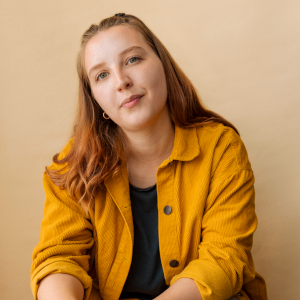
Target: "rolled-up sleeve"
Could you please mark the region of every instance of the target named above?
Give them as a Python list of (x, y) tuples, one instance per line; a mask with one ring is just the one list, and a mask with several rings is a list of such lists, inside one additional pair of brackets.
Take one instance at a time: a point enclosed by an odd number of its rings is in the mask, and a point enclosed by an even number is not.
[(43, 183), (46, 195), (46, 199), (44, 209), (44, 214), (41, 226), (40, 240), (33, 252), (33, 261), (31, 269), (31, 288), (35, 299), (37, 299), (37, 292), (40, 280), (49, 274), (58, 273), (63, 273), (73, 275), (81, 281), (85, 290), (85, 295), (84, 299), (87, 300), (91, 291), (92, 285), (92, 278), (88, 275), (90, 258), (89, 251), (92, 247), (94, 243), (93, 232), (93, 227), (89, 219), (85, 214), (81, 207), (77, 204), (68, 196), (67, 192), (54, 185), (47, 174), (44, 174)]
[(251, 252), (253, 238), (253, 234), (257, 226), (257, 218), (255, 212), (255, 204), (254, 177), (244, 146), (240, 140), (227, 147), (218, 163), (217, 169), (211, 182), (210, 191), (207, 198), (201, 226), (201, 241), (198, 247), (198, 258), (192, 261), (184, 268), (182, 272), (172, 278), (171, 284), (183, 277), (191, 278), (195, 281), (204, 300), (226, 300), (238, 293), (241, 289), (243, 284), (252, 280), (255, 276), (255, 272)]

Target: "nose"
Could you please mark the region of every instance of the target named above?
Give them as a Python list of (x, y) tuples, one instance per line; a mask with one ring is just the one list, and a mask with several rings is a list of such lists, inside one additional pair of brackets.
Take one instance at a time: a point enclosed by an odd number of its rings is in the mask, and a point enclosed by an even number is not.
[(117, 91), (120, 91), (126, 89), (131, 86), (132, 86), (133, 83), (130, 77), (123, 69), (120, 69), (115, 72), (115, 85), (114, 89)]

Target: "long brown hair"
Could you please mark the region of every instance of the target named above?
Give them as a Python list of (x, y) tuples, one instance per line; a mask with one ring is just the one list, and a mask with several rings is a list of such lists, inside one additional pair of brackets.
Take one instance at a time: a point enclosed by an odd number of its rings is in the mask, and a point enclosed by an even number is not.
[(173, 123), (180, 127), (193, 127), (203, 125), (210, 122), (219, 122), (234, 129), (238, 133), (235, 127), (219, 115), (204, 108), (194, 86), (177, 64), (162, 43), (140, 19), (132, 15), (119, 14), (102, 20), (99, 25), (93, 24), (83, 35), (77, 61), (77, 70), (79, 78), (78, 105), (78, 110), (73, 131), (73, 143), (70, 151), (63, 158), (56, 154), (53, 158), (54, 163), (61, 165), (61, 169), (46, 168), (46, 172), (57, 186), (67, 190), (70, 196), (81, 204), (86, 213), (93, 203), (95, 196), (104, 186), (104, 180), (119, 171), (124, 157), (124, 137), (120, 128), (111, 120), (107, 120), (102, 117), (103, 110), (93, 98), (89, 81), (84, 66), (84, 51), (89, 40), (99, 32), (114, 26), (127, 24), (138, 30), (144, 37), (153, 50), (162, 62), (166, 77), (168, 95), (167, 102), (170, 115)]

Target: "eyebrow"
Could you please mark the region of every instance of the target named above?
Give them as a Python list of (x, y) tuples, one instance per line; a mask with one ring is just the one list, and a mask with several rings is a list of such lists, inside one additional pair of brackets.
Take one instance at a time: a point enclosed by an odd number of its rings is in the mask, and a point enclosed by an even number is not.
[[(141, 50), (145, 51), (144, 50), (142, 47), (138, 46), (133, 46), (131, 47), (130, 47), (126, 49), (121, 52), (120, 52), (119, 56), (123, 55), (133, 50)], [(102, 63), (99, 63), (93, 66), (90, 70), (88, 74), (90, 75), (94, 70), (100, 67), (106, 63), (104, 62), (100, 62)]]

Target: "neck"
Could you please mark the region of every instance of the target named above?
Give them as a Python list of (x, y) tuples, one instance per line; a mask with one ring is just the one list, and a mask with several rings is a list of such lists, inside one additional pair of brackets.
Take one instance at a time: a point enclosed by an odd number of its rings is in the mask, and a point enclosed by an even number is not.
[(173, 148), (174, 140), (174, 128), (170, 118), (168, 117), (150, 127), (144, 129), (140, 131), (130, 132), (125, 132), (127, 143), (127, 147), (126, 156), (128, 161), (148, 164), (154, 163), (159, 164), (171, 154)]

